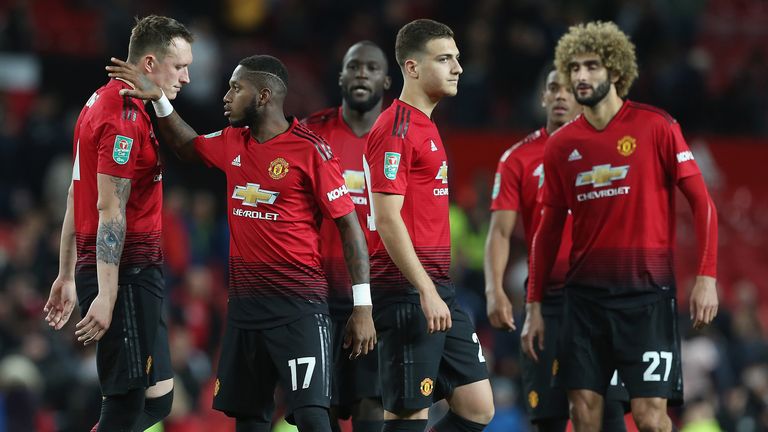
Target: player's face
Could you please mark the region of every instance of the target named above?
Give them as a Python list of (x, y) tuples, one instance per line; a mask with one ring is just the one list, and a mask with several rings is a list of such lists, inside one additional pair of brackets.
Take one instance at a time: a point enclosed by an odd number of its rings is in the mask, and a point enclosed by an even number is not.
[(574, 56), (569, 64), (569, 71), (573, 92), (578, 103), (589, 107), (593, 107), (603, 100), (610, 91), (611, 83), (610, 75), (608, 70), (603, 64), (600, 58), (597, 54), (584, 54)]
[(344, 57), (344, 61), (339, 76), (339, 85), (341, 89), (341, 96), (348, 105), (354, 110), (363, 113), (368, 112), (380, 102), (385, 90), (389, 88), (390, 80), (387, 74), (387, 60), (381, 50), (375, 46), (358, 44), (349, 49)]
[(546, 110), (548, 122), (554, 124), (557, 128), (571, 120), (581, 111), (581, 107), (576, 101), (570, 87), (561, 80), (557, 71), (551, 71), (547, 78), (546, 85), (543, 95), (543, 104)]
[(224, 106), (224, 114), (229, 120), (230, 125), (234, 127), (241, 127), (254, 125), (257, 117), (257, 108), (258, 92), (252, 82), (246, 76), (247, 72), (243, 66), (238, 65), (231, 76), (229, 83), (229, 89), (223, 98)]
[(189, 72), (188, 68), (192, 61), (192, 52), (190, 43), (183, 38), (177, 37), (172, 40), (168, 48), (166, 55), (157, 59), (157, 66), (151, 70), (150, 76), (155, 83), (160, 86), (167, 97), (171, 100), (175, 99), (182, 87), (190, 82)]
[(421, 55), (418, 61), (417, 68), (422, 89), (431, 97), (437, 99), (447, 96), (453, 96), (457, 94), (459, 76), (463, 71), (459, 63), (459, 51), (453, 38), (438, 38), (430, 40), (426, 45), (425, 53)]

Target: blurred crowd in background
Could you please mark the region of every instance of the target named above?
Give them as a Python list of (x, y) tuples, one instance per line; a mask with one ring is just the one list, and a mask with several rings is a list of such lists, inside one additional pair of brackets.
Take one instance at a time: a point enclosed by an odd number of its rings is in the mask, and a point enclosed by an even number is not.
[[(274, 55), (284, 60), (291, 74), (286, 112), (299, 117), (340, 102), (337, 80), (342, 56), (351, 44), (364, 38), (379, 43), (388, 55), (393, 85), (384, 104), (398, 95), (402, 80), (393, 55), (396, 30), (414, 18), (428, 17), (447, 23), (455, 30), (463, 68), (458, 97), (444, 101), (434, 114), (449, 148), (453, 134), (494, 131), (510, 136), (507, 145), (544, 122), (539, 107), (540, 80), (559, 37), (571, 24), (595, 19), (614, 20), (636, 43), (641, 75), (628, 97), (664, 108), (680, 121), (686, 136), (719, 137), (720, 147), (709, 153), (706, 138), (691, 142), (720, 212), (720, 260), (722, 308), (713, 326), (699, 332), (690, 329), (685, 296), (696, 268), (689, 208), (678, 205), (680, 323), (684, 333), (683, 355), (686, 406), (672, 410), (676, 423), (689, 431), (768, 431), (768, 270), (761, 269), (768, 260), (768, 183), (753, 180), (757, 187), (734, 187), (729, 173), (748, 179), (760, 179), (760, 171), (744, 173), (742, 167), (719, 168), (731, 153), (721, 142), (728, 137), (750, 142), (738, 148), (768, 160), (768, 3), (762, 0), (372, 0), (224, 0), (217, 2), (167, 0), (7, 0), (0, 2), (0, 431), (86, 431), (98, 420), (100, 402), (94, 350), (77, 344), (73, 334), (78, 314), (58, 333), (47, 328), (41, 311), (58, 270), (59, 235), (71, 173), (73, 124), (87, 98), (107, 80), (104, 68), (111, 56), (124, 58), (134, 17), (153, 13), (171, 16), (186, 24), (195, 35), (191, 81), (173, 104), (199, 132), (206, 133), (226, 126), (221, 99), (237, 60), (259, 52)], [(212, 378), (226, 306), (227, 235), (223, 176), (200, 167), (181, 164), (169, 152), (165, 156), (164, 249), (171, 350), (176, 374), (174, 410), (164, 426), (167, 431), (204, 431), (233, 430), (221, 414), (211, 411)], [(519, 333), (499, 333), (486, 320), (482, 265), (493, 166), (477, 167), (477, 175), (452, 178), (452, 234), (454, 238), (454, 275), (461, 301), (474, 317), (492, 372), (497, 415), (489, 431), (529, 431), (519, 384)], [(516, 323), (522, 324), (525, 253), (522, 239), (514, 244), (508, 287), (515, 297)], [(484, 152), (480, 142), (471, 151)]]

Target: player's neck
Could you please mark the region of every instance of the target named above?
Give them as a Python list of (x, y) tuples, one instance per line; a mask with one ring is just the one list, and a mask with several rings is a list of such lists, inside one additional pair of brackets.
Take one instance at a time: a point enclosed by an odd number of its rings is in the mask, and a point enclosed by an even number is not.
[(440, 100), (440, 98), (436, 99), (431, 97), (415, 84), (409, 84), (407, 80), (398, 99), (416, 108), (430, 118), (434, 109)]
[(382, 102), (381, 100), (371, 109), (369, 111), (363, 112), (352, 109), (346, 101), (342, 101), (342, 116), (343, 120), (353, 132), (356, 136), (361, 137), (369, 132), (381, 112)]
[(257, 142), (262, 143), (267, 141), (283, 133), (289, 129), (291, 125), (285, 117), (285, 116), (282, 112), (277, 115), (268, 115), (258, 119), (250, 127), (251, 135)]
[(617, 95), (613, 86), (612, 86), (609, 94), (593, 107), (585, 106), (583, 108), (583, 114), (585, 118), (596, 130), (604, 130), (610, 122), (619, 111), (623, 104), (623, 100)]

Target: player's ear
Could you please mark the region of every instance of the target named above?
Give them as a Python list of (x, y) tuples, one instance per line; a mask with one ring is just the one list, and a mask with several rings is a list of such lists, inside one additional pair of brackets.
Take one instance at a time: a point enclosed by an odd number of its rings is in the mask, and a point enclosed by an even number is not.
[(616, 72), (612, 72), (611, 70), (608, 70), (608, 75), (609, 79), (612, 84), (616, 84), (619, 80), (620, 78), (620, 74)]
[(405, 61), (403, 68), (405, 75), (409, 76), (412, 78), (416, 79), (419, 77), (418, 66), (417, 60), (409, 59)]
[(147, 54), (141, 58), (140, 63), (140, 67), (147, 73), (151, 73), (157, 66), (158, 62), (155, 56), (151, 54)]
[(272, 97), (272, 91), (268, 88), (264, 88), (259, 91), (259, 95), (258, 99), (257, 104), (259, 107), (266, 106), (271, 99)]
[(384, 79), (383, 86), (384, 90), (389, 90), (392, 82), (391, 78), (388, 74)]
[(342, 72), (339, 72), (338, 80), (338, 84), (340, 88), (341, 87), (343, 86), (342, 81)]

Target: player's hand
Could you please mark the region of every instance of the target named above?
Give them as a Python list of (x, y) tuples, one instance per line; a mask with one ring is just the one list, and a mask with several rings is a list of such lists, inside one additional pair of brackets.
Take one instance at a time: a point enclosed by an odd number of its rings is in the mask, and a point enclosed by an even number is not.
[(133, 89), (126, 89), (120, 90), (120, 95), (145, 100), (158, 101), (163, 95), (161, 88), (151, 81), (145, 73), (137, 66), (113, 57), (111, 60), (114, 65), (109, 65), (105, 67), (108, 72), (108, 76), (112, 78), (118, 78), (128, 82), (135, 88)]
[(495, 328), (503, 330), (512, 331), (516, 330), (512, 310), (512, 305), (506, 293), (502, 290), (494, 290), (486, 293), (487, 305), (487, 315), (492, 326)]
[(362, 355), (366, 355), (373, 350), (377, 341), (377, 337), (372, 316), (372, 306), (355, 306), (349, 319), (346, 324), (343, 348), (346, 349), (351, 347), (350, 359), (355, 359)]
[(451, 314), (449, 308), (439, 295), (435, 289), (420, 293), (420, 303), (426, 319), (428, 333), (449, 331), (452, 326)]
[(717, 314), (718, 310), (718, 298), (715, 279), (708, 276), (697, 276), (695, 284), (690, 295), (690, 313), (694, 329), (700, 329), (711, 323)]
[(81, 321), (76, 324), (77, 329), (75, 333), (78, 341), (83, 342), (86, 346), (96, 342), (102, 338), (110, 326), (111, 322), (114, 305), (114, 301), (102, 295), (97, 295), (94, 299), (86, 315)]
[(541, 311), (541, 303), (535, 302), (526, 304), (526, 317), (521, 335), (521, 344), (524, 353), (536, 362), (540, 361), (535, 346), (535, 341), (538, 340), (538, 347), (539, 351), (543, 351), (545, 346), (544, 341), (545, 328), (543, 318)]
[(44, 307), (43, 311), (47, 314), (45, 318), (49, 325), (56, 330), (60, 330), (68, 321), (77, 301), (76, 287), (73, 279), (59, 276), (52, 284), (48, 300)]

